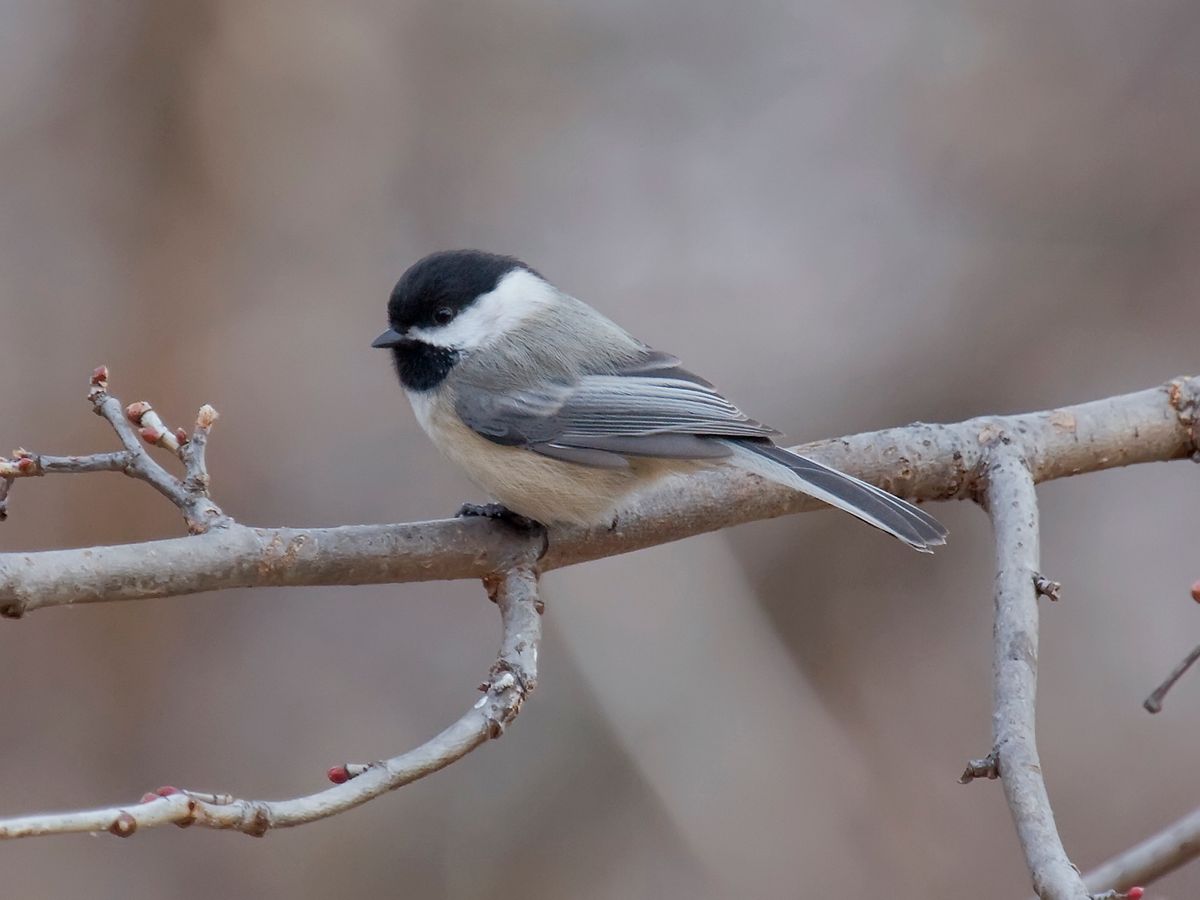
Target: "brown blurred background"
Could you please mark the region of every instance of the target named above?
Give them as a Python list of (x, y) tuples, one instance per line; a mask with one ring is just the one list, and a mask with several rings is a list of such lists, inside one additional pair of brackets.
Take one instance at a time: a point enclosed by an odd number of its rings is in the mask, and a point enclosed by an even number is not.
[[(424, 252), (463, 245), (516, 253), (653, 344), (678, 354), (758, 416), (803, 440), (908, 422), (1033, 409), (1135, 390), (1196, 369), (1200, 303), (1200, 8), (1187, 1), (1010, 3), (431, 2), (231, 0), (8, 0), (0, 5), (0, 446), (73, 453), (114, 446), (82, 398), (93, 365), (109, 363), (118, 397), (151, 399), (173, 426), (209, 401), (222, 412), (210, 454), (218, 501), (248, 524), (329, 524), (434, 518), (479, 495), (425, 441), (383, 355), (369, 350), (394, 278)], [(764, 523), (550, 575), (542, 687), (510, 735), (451, 769), (348, 815), (260, 840), (201, 831), (36, 840), (0, 847), (4, 897), (533, 898), (1024, 897), (1029, 887), (998, 784), (957, 785), (964, 761), (989, 749), (990, 542), (982, 513), (965, 505), (938, 507), (954, 538), (936, 557), (921, 557), (843, 515), (817, 514)], [(494, 652), (497, 618), (475, 583), (243, 592), (42, 613), (0, 628), (4, 683), (0, 792), (4, 814), (127, 801), (164, 782), (274, 798), (321, 789), (327, 765), (394, 753), (425, 739), (465, 709)], [(1086, 869), (1200, 803), (1200, 681), (1183, 683), (1154, 720), (1139, 702), (1200, 635), (1200, 612), (1185, 593), (1199, 573), (1196, 468), (1178, 462), (1078, 478), (1042, 487), (1046, 570), (1065, 584), (1064, 600), (1044, 614), (1040, 733), (1045, 769), (1069, 852)], [(17, 484), (0, 549), (48, 548), (179, 535), (176, 512), (142, 484), (101, 476)], [(1155, 898), (1200, 895), (1199, 865), (1162, 883)]]

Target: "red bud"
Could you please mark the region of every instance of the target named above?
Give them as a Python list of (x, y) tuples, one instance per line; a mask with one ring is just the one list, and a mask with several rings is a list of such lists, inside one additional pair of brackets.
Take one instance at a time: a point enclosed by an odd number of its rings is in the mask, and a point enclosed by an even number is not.
[(189, 437), (186, 431), (181, 426), (175, 430), (175, 438), (181, 446), (189, 442)]
[(1191, 588), (1191, 595), (1194, 601), (1200, 604), (1200, 580), (1199, 580), (1193, 584)]
[(16, 461), (16, 467), (19, 472), (23, 474), (30, 474), (34, 472), (36, 468), (36, 462), (33, 458), (23, 457)]
[(180, 789), (170, 785), (159, 787), (155, 792), (157, 796), (164, 797), (170, 796), (176, 794), (183, 793)]
[(335, 784), (342, 784), (349, 780), (349, 775), (344, 765), (338, 765), (330, 768), (327, 772), (327, 776), (328, 780)]
[(1125, 896), (1131, 900), (1140, 900), (1144, 897), (1145, 890), (1143, 887), (1137, 886), (1128, 889)]
[(101, 387), (105, 386), (109, 378), (109, 372), (106, 365), (101, 365), (94, 369), (91, 378), (91, 385)]
[(144, 793), (139, 802), (143, 804), (154, 801), (161, 798), (157, 793)]

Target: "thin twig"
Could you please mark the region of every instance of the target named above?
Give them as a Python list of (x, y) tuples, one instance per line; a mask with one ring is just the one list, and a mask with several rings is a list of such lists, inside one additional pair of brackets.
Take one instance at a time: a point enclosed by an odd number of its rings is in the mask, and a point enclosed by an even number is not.
[(181, 448), (180, 454), (186, 468), (187, 476), (185, 483), (190, 489), (198, 492), (207, 493), (211, 484), (205, 458), (208, 437), (214, 424), (218, 417), (218, 413), (212, 406), (205, 404), (198, 412), (194, 430), (190, 438)]
[(1176, 870), (1200, 855), (1200, 807), (1144, 841), (1101, 864), (1086, 874), (1084, 880), (1089, 889), (1095, 891), (1110, 889), (1127, 890), (1133, 886), (1149, 884)]
[(1155, 689), (1152, 693), (1144, 702), (1143, 706), (1149, 713), (1156, 714), (1162, 710), (1165, 697), (1174, 685), (1200, 657), (1200, 645), (1198, 645), (1178, 664), (1159, 687)]
[(133, 456), (127, 450), (79, 456), (54, 456), (30, 453), (21, 449), (14, 451), (12, 459), (0, 457), (0, 522), (8, 519), (7, 500), (9, 492), (16, 479), (63, 473), (83, 473), (101, 471), (126, 471), (132, 463)]
[(1005, 793), (1037, 895), (1044, 900), (1086, 900), (1088, 892), (1062, 846), (1042, 775), (1035, 734), (1035, 709), (1038, 649), (1038, 597), (1033, 578), (1039, 570), (1039, 536), (1038, 509), (1033, 477), (1019, 451), (999, 441), (993, 445), (985, 501), (995, 529), (996, 565), (993, 676), (993, 726), (994, 752)]
[[(208, 477), (204, 467), (203, 442), (217, 414), (208, 406), (202, 407), (199, 418), (207, 423), (202, 430), (198, 419), (197, 433), (202, 435), (199, 452), (185, 451), (186, 444), (167, 429), (149, 403), (140, 400), (126, 408), (108, 392), (109, 371), (105, 365), (93, 371), (88, 396), (94, 411), (111, 425), (124, 447), (123, 451), (77, 456), (53, 456), (16, 450), (12, 459), (0, 458), (0, 520), (7, 516), (7, 496), (14, 479), (55, 474), (76, 474), (100, 471), (118, 471), (149, 484), (179, 508), (191, 534), (201, 534), (214, 527), (227, 525), (232, 522), (208, 496)], [(164, 448), (184, 459), (188, 477), (185, 481), (172, 475), (151, 457), (144, 443)]]
[(132, 462), (132, 454), (126, 451), (118, 451), (78, 456), (54, 456), (42, 454), (34, 455), (24, 451), (17, 451), (12, 460), (0, 459), (0, 475), (11, 478), (38, 476), (63, 473), (81, 473), (101, 471), (123, 471)]
[(257, 836), (271, 829), (297, 826), (341, 813), (450, 765), (490, 739), (498, 738), (519, 713), (524, 700), (536, 685), (541, 623), (538, 610), (537, 577), (530, 561), (509, 571), (484, 579), (489, 593), (499, 606), (503, 627), (500, 651), (484, 686), (485, 693), (460, 719), (425, 744), (399, 756), (360, 767), (349, 767), (354, 777), (317, 793), (283, 801), (245, 800), (222, 794), (207, 794), (170, 788), (143, 798), (143, 803), (100, 809), (0, 819), (0, 840), (43, 835), (106, 831), (125, 838), (140, 829), (170, 824), (229, 829)]

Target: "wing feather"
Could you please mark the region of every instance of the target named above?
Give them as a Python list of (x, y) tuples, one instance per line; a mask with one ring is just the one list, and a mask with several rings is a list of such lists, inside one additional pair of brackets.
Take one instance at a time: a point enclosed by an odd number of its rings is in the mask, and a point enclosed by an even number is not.
[(778, 432), (748, 417), (704, 380), (681, 368), (676, 358), (649, 350), (646, 356), (616, 372), (585, 375), (570, 383), (557, 383), (498, 391), (465, 384), (456, 396), (456, 409), (465, 423), (482, 436), (497, 443), (523, 446), (548, 456), (591, 466), (616, 467), (624, 456), (700, 459), (727, 457), (732, 450), (712, 438), (766, 439)]

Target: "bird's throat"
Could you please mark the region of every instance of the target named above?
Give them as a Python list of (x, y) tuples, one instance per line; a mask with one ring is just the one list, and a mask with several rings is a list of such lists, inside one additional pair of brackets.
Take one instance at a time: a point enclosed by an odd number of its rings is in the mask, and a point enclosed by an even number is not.
[(397, 374), (403, 386), (410, 391), (426, 391), (437, 387), (445, 378), (458, 360), (459, 351), (413, 340), (393, 348), (393, 358)]

